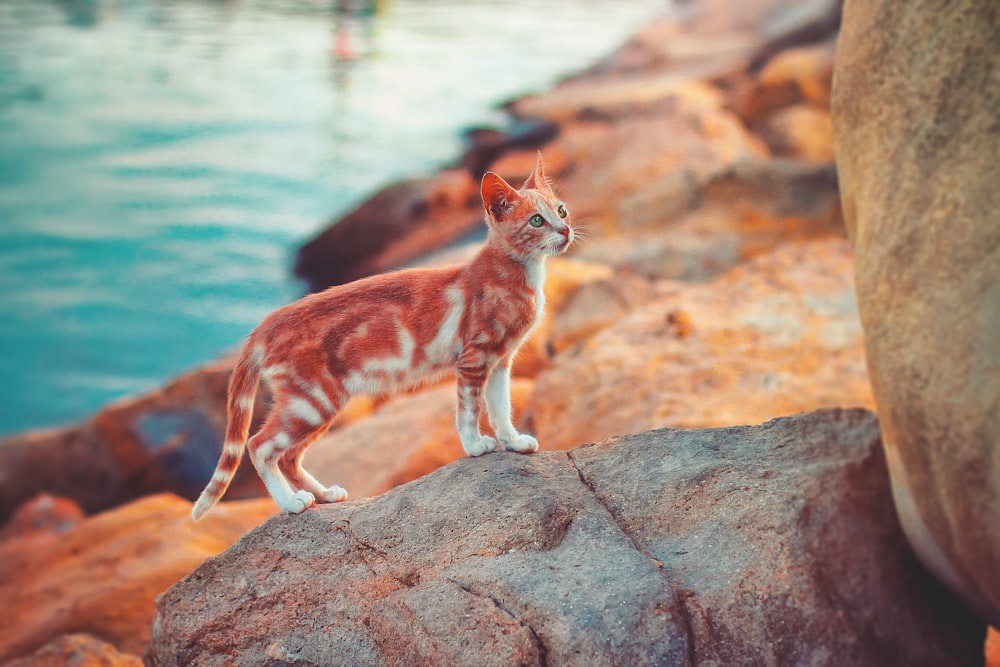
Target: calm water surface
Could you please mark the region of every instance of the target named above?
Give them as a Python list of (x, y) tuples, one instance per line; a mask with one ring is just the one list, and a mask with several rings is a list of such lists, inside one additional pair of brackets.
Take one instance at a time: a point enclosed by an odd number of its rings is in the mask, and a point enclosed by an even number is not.
[(392, 179), (426, 172), (459, 154), (461, 127), (496, 121), (495, 103), (543, 87), (607, 54), (635, 28), (664, 7), (662, 0), (588, 1), (400, 0), (344, 13), (330, 3), (106, 0), (5, 0), (0, 3), (0, 434), (78, 420), (115, 398), (144, 391), (235, 346), (270, 310), (299, 296), (303, 289), (289, 275), (294, 249), (328, 221)]

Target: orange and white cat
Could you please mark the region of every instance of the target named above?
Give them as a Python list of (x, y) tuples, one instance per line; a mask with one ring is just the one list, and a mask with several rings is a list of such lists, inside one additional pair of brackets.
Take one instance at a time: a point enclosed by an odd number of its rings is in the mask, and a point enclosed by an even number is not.
[[(547, 182), (540, 154), (535, 169), (519, 191), (494, 173), (485, 174), (481, 188), (489, 233), (485, 245), (467, 265), (447, 268), (405, 270), (367, 278), (308, 296), (273, 312), (250, 335), (230, 379), (227, 404), (228, 424), (224, 446), (215, 473), (192, 510), (195, 520), (204, 515), (224, 494), (246, 449), (273, 499), (283, 510), (297, 514), (317, 503), (346, 500), (348, 492), (337, 485), (325, 487), (301, 467), (304, 450), (327, 430), (339, 410), (356, 394), (391, 394), (454, 371), (457, 377), (457, 428), (465, 453), (475, 457), (496, 450), (497, 440), (479, 431), (480, 404), (484, 397), (489, 418), (502, 448), (527, 453), (539, 448), (536, 438), (516, 432), (511, 419), (510, 368), (513, 357), (540, 318), (544, 305), (545, 258), (565, 251), (575, 238), (568, 213)], [(274, 405), (261, 429), (247, 442), (255, 394), (260, 377), (268, 382), (274, 396)]]

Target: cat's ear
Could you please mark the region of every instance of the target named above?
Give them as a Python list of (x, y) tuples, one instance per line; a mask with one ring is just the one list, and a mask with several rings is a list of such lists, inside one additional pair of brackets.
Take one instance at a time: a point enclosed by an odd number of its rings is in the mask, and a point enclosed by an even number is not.
[(539, 190), (547, 192), (552, 192), (545, 174), (541, 151), (539, 151), (537, 157), (535, 166), (531, 174), (525, 182), (523, 188)]
[(486, 208), (495, 220), (499, 220), (514, 207), (515, 202), (521, 197), (516, 190), (512, 187), (500, 176), (492, 172), (487, 172), (483, 178), (481, 186), (481, 195)]

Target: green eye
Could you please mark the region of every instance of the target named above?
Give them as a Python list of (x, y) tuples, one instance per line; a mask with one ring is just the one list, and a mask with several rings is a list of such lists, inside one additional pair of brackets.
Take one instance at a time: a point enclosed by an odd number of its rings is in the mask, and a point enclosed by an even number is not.
[(563, 205), (560, 205), (557, 210), (558, 215), (561, 219), (565, 219), (567, 217), (568, 213), (566, 209)]
[(536, 214), (530, 217), (528, 223), (533, 227), (538, 228), (543, 226), (545, 222), (544, 218), (540, 214)]

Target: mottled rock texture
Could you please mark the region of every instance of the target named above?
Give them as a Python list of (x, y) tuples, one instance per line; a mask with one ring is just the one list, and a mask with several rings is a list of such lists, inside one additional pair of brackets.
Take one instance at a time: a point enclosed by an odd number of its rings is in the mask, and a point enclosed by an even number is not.
[(145, 659), (149, 665), (283, 664), (420, 665), (681, 665), (685, 664), (962, 665), (981, 659), (984, 631), (915, 560), (894, 518), (876, 419), (868, 412), (833, 410), (776, 420), (760, 426), (707, 430), (660, 430), (561, 452), (525, 456), (506, 452), (461, 460), (379, 497), (275, 517), (161, 595)]
[(846, 3), (835, 72), (833, 115), (845, 217), (855, 247), (857, 288), (870, 374), (881, 419), (896, 505), (908, 536), (925, 563), (994, 625), (1000, 624), (1000, 298), (1000, 6), (992, 0), (926, 1), (850, 0)]

